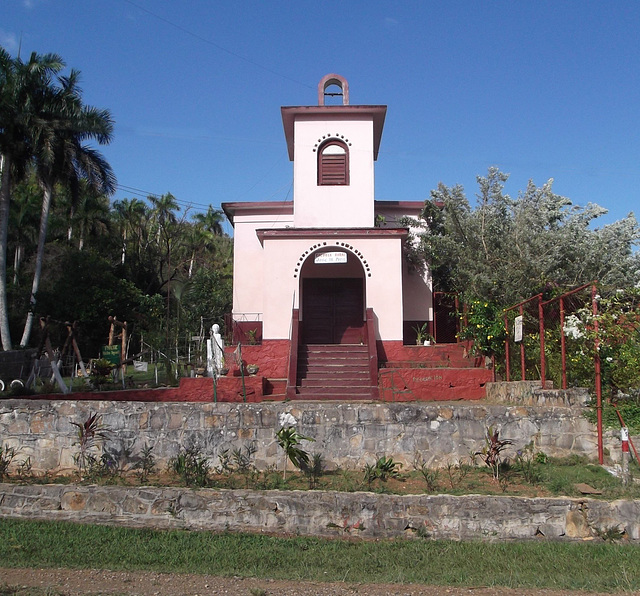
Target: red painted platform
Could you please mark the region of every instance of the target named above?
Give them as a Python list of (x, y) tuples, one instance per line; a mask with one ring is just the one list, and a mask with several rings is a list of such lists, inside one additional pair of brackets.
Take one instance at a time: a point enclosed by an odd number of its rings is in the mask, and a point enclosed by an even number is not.
[[(155, 402), (241, 402), (245, 401), (243, 393), (242, 377), (226, 376), (218, 379), (215, 396), (213, 379), (205, 377), (199, 378), (181, 378), (179, 387), (171, 387), (151, 389), (132, 389), (109, 391), (79, 391), (64, 395), (59, 393), (45, 395), (29, 396), (33, 399), (57, 400), (61, 399), (82, 400), (138, 401)], [(268, 382), (263, 376), (245, 376), (246, 402), (258, 402), (265, 400), (265, 388)]]
[[(378, 378), (379, 400), (388, 402), (403, 401), (475, 400), (485, 397), (485, 384), (493, 380), (493, 371), (477, 366), (481, 362), (468, 357), (468, 346), (461, 344), (442, 344), (430, 346), (406, 346), (399, 342), (378, 342), (377, 346), (380, 363)], [(245, 375), (243, 392), (242, 379), (231, 348), (227, 348), (226, 360), (231, 369), (228, 375), (219, 378), (214, 392), (213, 378), (181, 378), (179, 387), (86, 392), (67, 394), (34, 395), (33, 399), (111, 400), (117, 401), (180, 402), (255, 402), (285, 399), (289, 344), (288, 340), (264, 341), (261, 345), (242, 346), (242, 357), (244, 364), (256, 364), (260, 367), (256, 376)], [(329, 352), (327, 347), (317, 346), (313, 349), (320, 352), (311, 365), (304, 357), (300, 359), (299, 366), (304, 378), (295, 399), (328, 401), (332, 400), (371, 399), (370, 388), (365, 380), (367, 363), (366, 346), (350, 346), (347, 357), (334, 353), (340, 346)]]
[(406, 368), (397, 368), (381, 369), (379, 373), (379, 385), (380, 399), (387, 402), (410, 401), (472, 400), (482, 399), (486, 396), (485, 385), (493, 380), (493, 374), (491, 370), (476, 368), (467, 368), (463, 369), (426, 367), (418, 368)]

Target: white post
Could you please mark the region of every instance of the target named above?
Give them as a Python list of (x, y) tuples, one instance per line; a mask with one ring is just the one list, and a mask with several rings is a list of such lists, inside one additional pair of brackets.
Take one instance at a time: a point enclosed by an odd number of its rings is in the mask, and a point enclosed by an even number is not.
[(622, 455), (622, 477), (624, 485), (628, 485), (630, 480), (629, 467), (630, 452), (629, 451), (629, 432), (627, 427), (623, 426), (621, 429)]

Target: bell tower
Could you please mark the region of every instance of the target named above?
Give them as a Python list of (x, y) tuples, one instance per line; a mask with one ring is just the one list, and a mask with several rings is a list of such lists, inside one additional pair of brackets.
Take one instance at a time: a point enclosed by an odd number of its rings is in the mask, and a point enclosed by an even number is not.
[[(299, 228), (368, 228), (374, 226), (374, 162), (377, 158), (387, 106), (373, 105), (351, 105), (349, 99), (349, 85), (345, 78), (336, 74), (328, 74), (318, 83), (318, 106), (282, 107), (282, 115), (289, 156), (294, 164), (294, 227)], [(335, 98), (341, 98), (341, 104), (335, 105)]]

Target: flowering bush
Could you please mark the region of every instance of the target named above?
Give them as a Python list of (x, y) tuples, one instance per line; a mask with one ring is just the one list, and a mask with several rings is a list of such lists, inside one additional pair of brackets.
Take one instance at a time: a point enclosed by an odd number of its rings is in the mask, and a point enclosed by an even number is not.
[(568, 338), (576, 340), (584, 337), (584, 326), (582, 322), (576, 315), (573, 314), (566, 317), (565, 322), (563, 329), (564, 335)]
[(285, 455), (285, 459), (283, 471), (283, 479), (286, 479), (286, 473), (287, 461), (289, 460), (297, 467), (308, 466), (309, 462), (309, 456), (307, 452), (299, 446), (302, 440), (313, 442), (314, 439), (300, 434), (294, 426), (297, 422), (296, 418), (291, 414), (282, 412), (279, 417), (279, 421), (281, 426), (280, 430), (276, 432), (275, 436), (278, 444), (284, 451)]
[[(463, 323), (461, 332), (457, 336), (461, 339), (472, 340), (476, 351), (484, 355), (490, 356), (504, 352), (505, 332), (501, 309), (493, 303), (479, 300), (474, 300), (469, 303), (467, 313), (461, 317)], [(466, 318), (466, 326), (463, 325)]]
[[(593, 359), (597, 348), (600, 357), (603, 388), (608, 386), (611, 397), (616, 397), (619, 393), (626, 394), (640, 391), (640, 286), (627, 289), (618, 289), (607, 297), (597, 296), (597, 315), (593, 314), (592, 308), (588, 307), (579, 310), (566, 318), (563, 331), (567, 341), (567, 370), (576, 372), (586, 363), (585, 372), (589, 377), (593, 376), (593, 366), (588, 365)], [(591, 378), (582, 379), (584, 386), (592, 386)]]

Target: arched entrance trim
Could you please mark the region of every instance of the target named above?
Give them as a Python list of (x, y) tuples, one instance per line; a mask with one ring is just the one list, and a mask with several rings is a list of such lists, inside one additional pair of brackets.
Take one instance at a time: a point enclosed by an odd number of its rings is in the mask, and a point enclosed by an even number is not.
[[(367, 275), (371, 275), (370, 267), (363, 255), (357, 248), (346, 242), (326, 242), (322, 241), (311, 246), (301, 255), (294, 274), (299, 280), (301, 337), (304, 344), (361, 344), (366, 341), (365, 314)], [(315, 258), (324, 254), (328, 256), (322, 259)]]
[(372, 276), (371, 269), (364, 255), (357, 249), (351, 245), (345, 242), (327, 243), (325, 240), (312, 245), (301, 254), (295, 266), (293, 276), (294, 278), (298, 278), (304, 265), (308, 258), (323, 249), (322, 252), (329, 252), (336, 249), (341, 250), (345, 250), (351, 253), (359, 260), (364, 272), (364, 276), (369, 278)]

